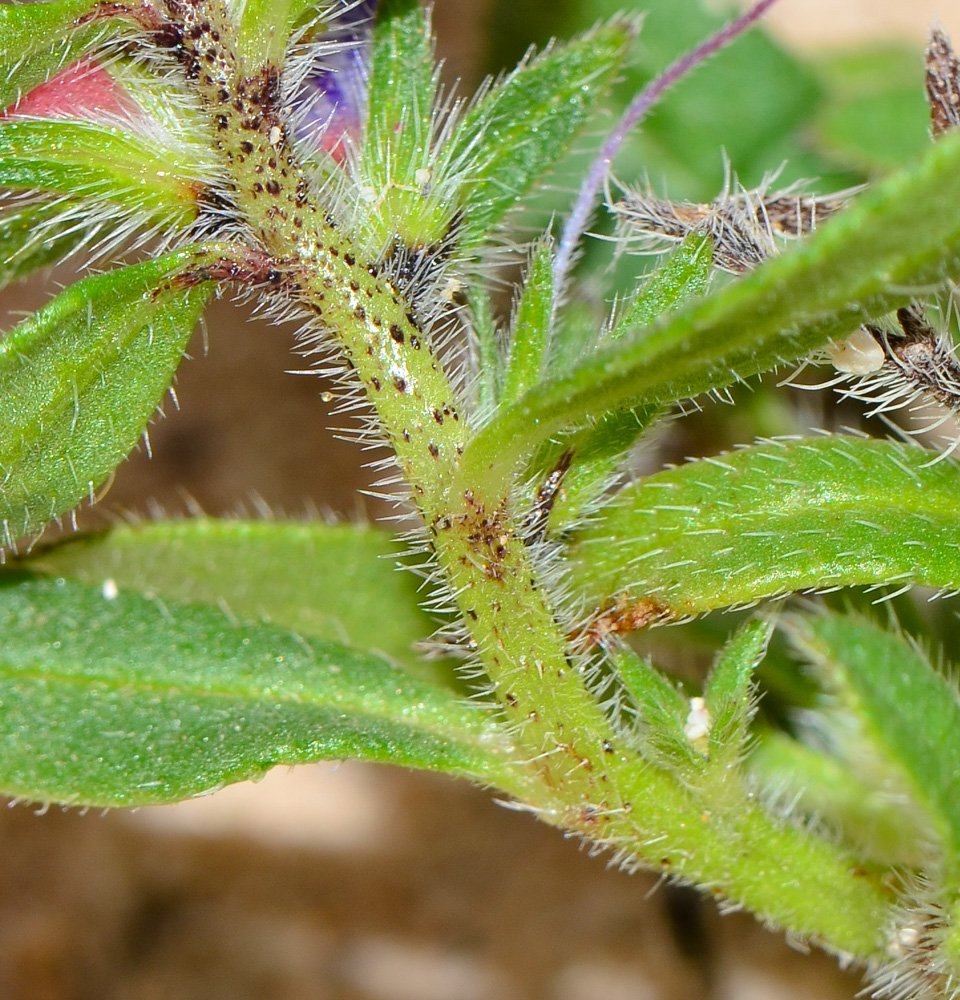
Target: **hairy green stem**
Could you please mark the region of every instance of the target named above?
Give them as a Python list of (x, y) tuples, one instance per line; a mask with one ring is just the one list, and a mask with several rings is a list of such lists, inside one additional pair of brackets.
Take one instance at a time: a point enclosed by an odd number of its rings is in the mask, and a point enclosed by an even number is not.
[(743, 792), (732, 806), (695, 794), (672, 775), (646, 763), (604, 711), (584, 674), (587, 658), (573, 654), (510, 502), (509, 483), (488, 488), (489, 476), (452, 487), (469, 433), (454, 392), (413, 309), (378, 261), (367, 260), (323, 208), (295, 156), (279, 103), (279, 70), (272, 65), (247, 67), (232, 45), (232, 26), (223, 0), (189, 3), (171, 1), (167, 33), (209, 113), (210, 136), (233, 183), (226, 196), (247, 228), (249, 246), (271, 259), (264, 278), (317, 317), (323, 328), (337, 338), (355, 370), (429, 529), (440, 569), (478, 648), (479, 658), (515, 735), (516, 755), (542, 779), (527, 801), (550, 821), (709, 887), (781, 924), (862, 958), (876, 955), (887, 901), (877, 880), (855, 871), (844, 851), (772, 819)]

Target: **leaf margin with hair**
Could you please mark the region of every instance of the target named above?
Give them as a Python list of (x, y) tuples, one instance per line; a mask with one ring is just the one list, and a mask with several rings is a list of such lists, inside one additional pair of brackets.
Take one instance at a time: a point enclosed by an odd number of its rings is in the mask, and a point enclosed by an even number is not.
[(229, 782), (255, 778), (273, 765), (354, 758), (449, 772), (516, 792), (525, 780), (510, 762), (511, 745), (489, 712), (434, 686), (418, 682), (379, 657), (333, 643), (308, 639), (275, 626), (238, 626), (216, 608), (152, 600), (131, 593), (107, 595), (98, 588), (7, 571), (0, 574), (0, 613), (5, 640), (0, 655), (0, 787), (6, 795), (34, 800), (109, 807), (164, 803), (206, 793)]
[(137, 443), (170, 384), (194, 328), (212, 292), (211, 283), (173, 289), (168, 282), (196, 260), (196, 251), (187, 249), (83, 279), (70, 286), (0, 340), (0, 423), (5, 429), (0, 445), (0, 526), (4, 545), (42, 529), (47, 522), (69, 511), (101, 485)]
[[(960, 589), (960, 520), (954, 501), (960, 493), (960, 467), (947, 460), (931, 466), (929, 453), (913, 445), (831, 434), (823, 437), (772, 441), (665, 470), (626, 487), (575, 536), (569, 552), (570, 581), (587, 602), (598, 607), (646, 599), (662, 607), (665, 618), (680, 618), (724, 607), (745, 606), (794, 591), (862, 585), (915, 584), (949, 590)], [(820, 550), (800, 541), (805, 538), (819, 539)]]
[[(312, 639), (334, 641), (357, 648), (370, 648), (426, 680), (438, 676), (413, 653), (413, 644), (433, 633), (437, 623), (418, 606), (418, 580), (399, 563), (404, 550), (389, 533), (371, 524), (191, 518), (118, 525), (96, 534), (75, 536), (35, 550), (18, 565), (33, 572), (71, 579), (94, 587), (109, 579), (120, 591), (148, 592), (167, 601), (217, 606), (242, 622), (266, 621)], [(369, 640), (370, 624), (377, 621), (375, 643)]]
[(503, 79), (490, 83), (461, 119), (450, 138), (450, 161), (470, 164), (470, 179), (464, 185), (459, 201), (465, 216), (460, 237), (466, 247), (478, 242), (507, 214), (538, 179), (561, 159), (575, 136), (597, 110), (636, 35), (630, 23), (613, 21), (529, 57)]

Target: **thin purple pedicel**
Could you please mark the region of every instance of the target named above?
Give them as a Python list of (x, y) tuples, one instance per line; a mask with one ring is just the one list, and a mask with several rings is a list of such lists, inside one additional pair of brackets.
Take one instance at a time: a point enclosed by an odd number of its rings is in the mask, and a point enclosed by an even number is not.
[(629, 133), (645, 116), (666, 91), (691, 70), (734, 40), (760, 19), (777, 0), (760, 0), (746, 12), (729, 23), (697, 47), (674, 62), (667, 70), (641, 90), (630, 104), (592, 162), (562, 232), (553, 264), (553, 297), (555, 309), (562, 293), (573, 259), (574, 251), (585, 230), (598, 196), (613, 160)]

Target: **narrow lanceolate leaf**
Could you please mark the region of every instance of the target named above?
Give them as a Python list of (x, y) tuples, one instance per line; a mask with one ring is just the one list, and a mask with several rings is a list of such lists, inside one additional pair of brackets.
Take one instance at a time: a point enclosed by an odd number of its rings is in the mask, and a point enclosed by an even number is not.
[(955, 889), (960, 875), (960, 800), (956, 793), (960, 761), (960, 695), (955, 684), (934, 668), (925, 654), (913, 643), (871, 621), (859, 617), (825, 614), (789, 618), (787, 630), (826, 684), (829, 691), (846, 703), (861, 721), (867, 734), (905, 775), (911, 795), (932, 815), (943, 851), (943, 864)]
[[(663, 412), (663, 406), (642, 405), (629, 409), (605, 414), (591, 426), (564, 437), (559, 445), (547, 446), (554, 457), (566, 448), (572, 449), (573, 459), (550, 515), (550, 529), (554, 534), (567, 530), (608, 489), (630, 448)], [(704, 291), (712, 271), (711, 240), (698, 235), (684, 241), (652, 276), (609, 333), (610, 340), (619, 339), (626, 331), (650, 325)]]
[(196, 215), (196, 201), (200, 188), (197, 163), (183, 159), (172, 149), (159, 146), (118, 128), (93, 123), (55, 120), (10, 119), (0, 122), (0, 187), (17, 190), (33, 190), (101, 198), (148, 219), (152, 217), (184, 224)]
[(642, 330), (704, 292), (712, 272), (712, 239), (706, 235), (695, 233), (686, 238), (653, 274), (625, 311), (609, 334), (611, 340), (618, 340), (628, 334)]
[(82, 280), (69, 288), (0, 341), (0, 543), (11, 544), (91, 496), (136, 444), (169, 385), (209, 294), (209, 286), (177, 289), (169, 280), (197, 259), (191, 251), (184, 251)]
[(415, 681), (377, 656), (266, 625), (241, 627), (212, 607), (177, 604), (70, 583), (9, 573), (0, 586), (0, 705), (0, 788), (5, 794), (38, 800), (105, 806), (172, 802), (258, 775), (274, 765), (330, 759), (355, 758), (444, 771), (513, 786), (507, 743), (485, 711), (468, 706), (446, 691)]
[(97, 4), (96, 0), (55, 0), (41, 3), (6, 3), (0, 6), (0, 108), (8, 108), (25, 92), (46, 80), (64, 66), (81, 57), (112, 29), (111, 22), (102, 20), (96, 23), (78, 24)]
[(753, 694), (752, 680), (754, 671), (765, 653), (773, 626), (767, 621), (753, 621), (741, 628), (724, 647), (708, 678), (704, 691), (705, 707), (709, 715), (709, 733), (708, 748), (711, 761), (727, 763), (742, 756), (748, 736), (748, 726), (756, 706)]
[(960, 519), (956, 502), (960, 492), (960, 468), (948, 460), (931, 466), (928, 453), (917, 447), (882, 441), (833, 436), (822, 438), (771, 442), (661, 472), (629, 487), (579, 534), (571, 553), (573, 577), (587, 599), (624, 624), (636, 607), (647, 607), (648, 618), (675, 618), (800, 590), (860, 585), (917, 584), (952, 590), (960, 588)]
[(685, 734), (685, 723), (691, 704), (679, 688), (656, 668), (633, 651), (625, 647), (614, 652), (612, 659), (618, 677), (633, 704), (636, 715), (635, 731), (630, 735), (647, 761), (674, 773), (690, 778), (703, 768), (704, 759)]
[(312, 638), (331, 640), (374, 651), (421, 673), (427, 669), (414, 654), (413, 645), (433, 632), (437, 624), (419, 608), (418, 582), (411, 573), (398, 571), (399, 546), (388, 533), (369, 525), (195, 519), (119, 526), (95, 535), (75, 536), (32, 554), (26, 564), (30, 570), (101, 586), (106, 582), (122, 591), (149, 592), (165, 600), (214, 605), (243, 621), (266, 621)]
[(435, 107), (437, 84), (433, 56), (433, 40), (428, 18), (419, 0), (385, 0), (379, 4), (372, 38), (368, 100), (368, 117), (360, 165), (370, 204), (369, 223), (384, 242), (394, 238), (411, 248), (433, 245), (444, 239), (454, 208), (439, 201), (433, 194), (437, 182), (434, 143)]
[(528, 60), (506, 78), (492, 85), (468, 112), (451, 139), (451, 162), (463, 164), (468, 173), (461, 198), (465, 216), (463, 239), (473, 242), (480, 238), (518, 202), (524, 193), (557, 163), (605, 95), (624, 58), (633, 36), (632, 30), (622, 23), (598, 28), (565, 45), (558, 45)]
[(552, 242), (545, 240), (535, 246), (528, 272), (521, 291), (512, 326), (510, 346), (504, 378), (501, 402), (508, 405), (514, 402), (540, 380), (547, 356), (552, 315), (553, 288), (552, 277)]
[(595, 354), (569, 374), (540, 384), (514, 406), (504, 410), (478, 434), (462, 459), (461, 478), (464, 483), (484, 478), (501, 486), (523, 454), (564, 428), (616, 408), (667, 402), (713, 389), (805, 356), (831, 338), (840, 339), (864, 320), (908, 303), (910, 290), (958, 276), (960, 261), (960, 135), (946, 135), (920, 161), (863, 194), (850, 209), (827, 221), (808, 241), (772, 260), (718, 294), (697, 302), (651, 329), (639, 330)]

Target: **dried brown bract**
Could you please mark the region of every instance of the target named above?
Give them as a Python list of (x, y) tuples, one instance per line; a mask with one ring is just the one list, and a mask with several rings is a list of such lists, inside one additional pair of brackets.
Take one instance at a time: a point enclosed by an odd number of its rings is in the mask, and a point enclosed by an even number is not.
[(819, 197), (801, 193), (791, 188), (768, 194), (765, 185), (756, 190), (738, 189), (732, 192), (728, 189), (711, 203), (674, 202), (656, 197), (649, 191), (626, 191), (622, 199), (611, 207), (618, 218), (618, 233), (632, 249), (642, 252), (657, 252), (663, 242), (679, 242), (692, 233), (708, 234), (714, 242), (714, 263), (719, 269), (737, 274), (744, 273), (778, 252), (777, 240), (801, 237), (815, 230), (820, 222), (843, 207), (852, 192), (843, 192), (829, 197)]
[(960, 65), (947, 35), (938, 27), (933, 27), (925, 59), (926, 70), (925, 85), (927, 100), (930, 106), (932, 135), (935, 139), (950, 129), (960, 125)]

